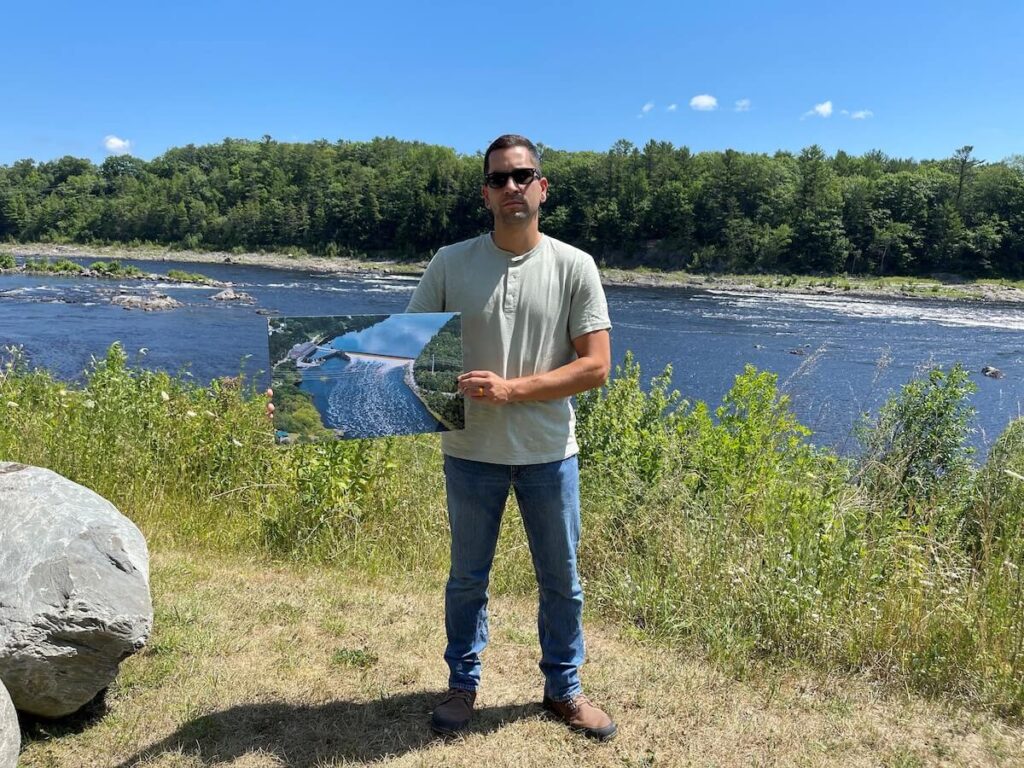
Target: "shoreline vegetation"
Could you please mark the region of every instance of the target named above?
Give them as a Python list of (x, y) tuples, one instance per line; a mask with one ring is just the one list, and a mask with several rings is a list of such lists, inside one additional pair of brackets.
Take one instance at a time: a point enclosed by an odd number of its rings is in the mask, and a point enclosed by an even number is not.
[[(173, 269), (165, 273), (145, 272), (132, 265), (123, 265), (121, 257), (111, 256), (106, 261), (97, 259), (86, 266), (73, 262), (72, 258), (88, 258), (98, 255), (93, 251), (87, 251), (70, 253), (53, 249), (40, 249), (29, 252), (18, 250), (7, 251), (0, 249), (0, 274), (10, 273), (33, 276), (58, 275), (62, 277), (76, 277), (98, 279), (139, 280), (158, 280), (162, 282), (195, 285), (217, 288), (228, 288), (231, 284), (210, 278), (202, 274)], [(25, 262), (18, 267), (14, 259), (15, 254), (25, 257)]]
[[(767, 274), (762, 275), (704, 274), (639, 267), (630, 269), (602, 266), (602, 282), (608, 286), (675, 287), (709, 290), (775, 294), (840, 295), (864, 298), (907, 298), (1024, 303), (1024, 280), (990, 279), (969, 279), (953, 275), (930, 277), (871, 277), (844, 275), (822, 276)], [(86, 245), (32, 243), (8, 245), (0, 249), (25, 258), (40, 259), (101, 258), (107, 260), (165, 261), (204, 264), (229, 264), (337, 275), (374, 274), (420, 276), (430, 258), (414, 260), (318, 256), (292, 251), (207, 251), (170, 248), (162, 246)], [(216, 281), (208, 281), (209, 285), (221, 285)]]
[[(931, 371), (901, 388), (858, 433), (861, 450), (848, 459), (808, 442), (811, 431), (798, 422), (774, 375), (746, 366), (718, 406), (688, 401), (669, 389), (668, 369), (643, 385), (639, 366), (628, 356), (604, 388), (579, 395), (577, 415), (584, 531), (579, 560), (591, 611), (629, 637), (707, 660), (724, 674), (741, 679), (797, 666), (829, 676), (862, 676), (889, 691), (903, 690), (994, 715), (1016, 728), (1024, 717), (1024, 418), (1011, 422), (981, 461), (969, 445), (972, 383), (963, 367)], [(448, 549), (439, 445), (432, 435), (277, 446), (263, 396), (238, 377), (201, 385), (187, 378), (130, 366), (126, 352), (115, 343), (79, 383), (63, 382), (11, 360), (0, 367), (0, 455), (6, 460), (47, 467), (109, 499), (142, 529), (153, 551), (204, 550), (310, 567), (324, 563), (359, 578), (440, 583), (447, 568)], [(530, 596), (536, 589), (523, 531), (511, 518), (501, 535), (492, 583), (494, 595)]]

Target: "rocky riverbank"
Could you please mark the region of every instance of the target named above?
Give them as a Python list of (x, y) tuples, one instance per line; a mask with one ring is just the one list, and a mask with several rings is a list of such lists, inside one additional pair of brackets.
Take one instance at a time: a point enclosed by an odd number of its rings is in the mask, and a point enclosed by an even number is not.
[[(951, 274), (929, 278), (907, 277), (820, 277), (777, 275), (705, 275), (682, 272), (656, 271), (645, 268), (632, 269), (602, 268), (602, 280), (607, 286), (686, 287), (708, 290), (782, 294), (840, 295), (877, 298), (923, 298), (965, 301), (987, 301), (1024, 303), (1024, 282), (994, 281), (970, 281)], [(235, 252), (178, 250), (156, 247), (97, 246), (29, 244), (14, 246), (8, 249), (19, 256), (37, 258), (96, 258), (197, 263), (226, 263), (334, 274), (357, 274), (362, 273), (419, 275), (426, 266), (427, 261), (361, 260), (344, 257), (323, 257), (276, 252)]]

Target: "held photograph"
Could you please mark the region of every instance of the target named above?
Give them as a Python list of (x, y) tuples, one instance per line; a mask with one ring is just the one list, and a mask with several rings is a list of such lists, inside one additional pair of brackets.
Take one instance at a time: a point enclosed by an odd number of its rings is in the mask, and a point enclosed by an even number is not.
[(368, 438), (464, 429), (464, 403), (457, 391), (456, 378), (462, 371), (461, 315), (457, 313), (392, 314), (270, 318), (268, 328), (275, 427), (279, 443), (321, 440)]

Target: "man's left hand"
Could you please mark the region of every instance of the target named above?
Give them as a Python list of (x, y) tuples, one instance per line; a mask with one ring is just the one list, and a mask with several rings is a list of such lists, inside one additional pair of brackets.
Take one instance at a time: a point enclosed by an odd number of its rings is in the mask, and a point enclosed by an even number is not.
[(475, 370), (460, 375), (457, 380), (459, 392), (470, 399), (501, 405), (512, 402), (513, 398), (513, 388), (509, 380), (505, 379), (492, 372)]

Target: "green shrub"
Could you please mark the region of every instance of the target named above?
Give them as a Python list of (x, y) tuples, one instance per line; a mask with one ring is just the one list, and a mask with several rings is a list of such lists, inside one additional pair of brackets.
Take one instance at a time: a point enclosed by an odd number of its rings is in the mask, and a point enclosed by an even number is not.
[(0, 269), (7, 270), (14, 269), (16, 265), (15, 259), (13, 254), (4, 252), (5, 253), (0, 253)]
[(672, 437), (678, 418), (676, 410), (685, 404), (677, 391), (669, 391), (672, 372), (671, 365), (650, 381), (650, 390), (646, 393), (640, 385), (640, 367), (628, 351), (622, 366), (617, 366), (612, 377), (605, 386), (580, 394), (577, 398), (577, 437), (584, 463), (591, 465), (600, 473), (629, 483), (635, 480), (649, 485), (659, 478), (671, 456)]
[(138, 277), (144, 274), (139, 268), (133, 265), (129, 265), (117, 260), (113, 260), (108, 262), (101, 261), (97, 261), (90, 264), (89, 269), (104, 276), (117, 277)]
[(211, 282), (208, 277), (199, 273), (191, 273), (186, 271), (175, 269), (170, 269), (167, 274), (168, 278), (181, 282), (192, 283), (202, 283)]
[(965, 369), (957, 363), (948, 373), (937, 368), (903, 386), (899, 393), (884, 404), (876, 420), (860, 428), (860, 439), (863, 446), (859, 470), (860, 481), (869, 496), (883, 507), (898, 510), (916, 523), (938, 525), (941, 537), (952, 535), (962, 522), (963, 505), (970, 490), (973, 451), (968, 441), (974, 411), (966, 400), (976, 389)]

